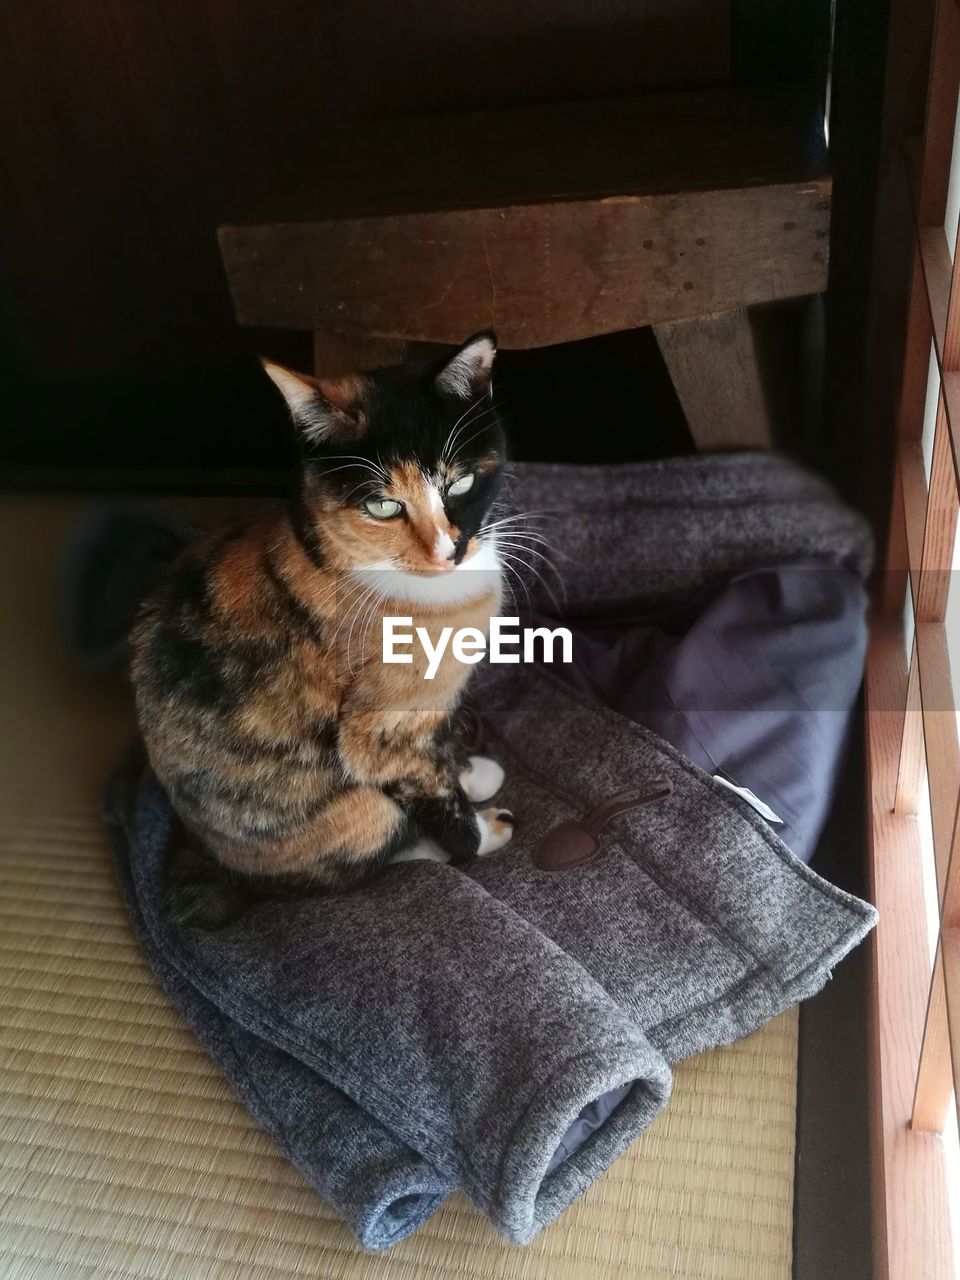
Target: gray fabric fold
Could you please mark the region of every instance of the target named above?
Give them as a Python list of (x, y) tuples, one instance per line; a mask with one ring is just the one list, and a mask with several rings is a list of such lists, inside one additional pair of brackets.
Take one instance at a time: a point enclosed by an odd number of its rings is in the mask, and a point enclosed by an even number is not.
[[(549, 540), (558, 572), (545, 575), (553, 592), (575, 611), (594, 602), (608, 619), (623, 605), (649, 609), (727, 580), (743, 569), (813, 557), (829, 565), (844, 565), (865, 578), (872, 564), (872, 537), (864, 519), (839, 501), (829, 483), (776, 453), (747, 452), (699, 455), (653, 462), (597, 467), (578, 467), (544, 463), (519, 463), (504, 502), (516, 513), (528, 513)], [(544, 607), (551, 603), (550, 591), (536, 596)]]
[(294, 1056), (253, 1033), (198, 989), (189, 956), (182, 954), (149, 905), (161, 899), (147, 895), (149, 926), (133, 881), (131, 857), (149, 859), (152, 847), (162, 854), (169, 837), (172, 814), (162, 803), (144, 813), (138, 830), (134, 830), (144, 772), (143, 755), (135, 749), (112, 778), (105, 797), (105, 817), (112, 830), (118, 878), (134, 931), (161, 985), (252, 1114), (315, 1189), (337, 1209), (366, 1249), (384, 1249), (408, 1236), (432, 1214), (452, 1188), (452, 1183), (351, 1099)]
[[(123, 835), (119, 850), (127, 886), (151, 953), (161, 952), (176, 996), (184, 979), (202, 1000), (192, 1002), (192, 1023), (221, 1064), (247, 1098), (315, 1185), (343, 1212), (368, 1247), (383, 1247), (420, 1223), (445, 1190), (460, 1186), (509, 1239), (525, 1243), (588, 1185), (661, 1110), (672, 1087), (669, 1066), (636, 1025), (580, 966), (535, 928), (452, 867), (429, 864), (393, 868), (364, 890), (256, 906), (235, 924), (214, 934), (176, 930), (163, 919), (162, 869), (174, 828), (166, 797), (148, 770), (137, 780), (128, 769), (110, 788), (107, 815)], [(631, 1090), (604, 1127), (548, 1175), (552, 1157), (575, 1119), (592, 1100), (627, 1083)], [(358, 1178), (343, 1185), (328, 1164), (331, 1137), (339, 1151), (357, 1144)], [(302, 1091), (304, 1067), (320, 1081), (320, 1099), (307, 1087), (299, 1104), (286, 1093), (291, 1074)], [(326, 1125), (316, 1134), (317, 1103), (338, 1109), (337, 1130)], [(256, 1058), (243, 1060), (230, 1043), (235, 1028)], [(310, 1119), (318, 1143), (304, 1150), (304, 1124)], [(381, 1147), (384, 1129), (397, 1139), (392, 1152)], [(210, 1005), (224, 1015), (209, 1024)], [(371, 1196), (380, 1208), (379, 1221), (370, 1211)]]
[[(670, 1097), (670, 1063), (749, 1032), (825, 983), (833, 965), (873, 927), (874, 909), (827, 884), (795, 858), (761, 818), (665, 741), (543, 668), (503, 666), (480, 671), (471, 693), (488, 749), (507, 769), (501, 800), (519, 819), (513, 843), (495, 857), (463, 866), (408, 862), (351, 892), (259, 904), (218, 933), (177, 930), (163, 910), (162, 870), (175, 829), (166, 797), (138, 758), (128, 761), (107, 792), (121, 882), (138, 935), (164, 986), (252, 1111), (368, 1248), (385, 1248), (419, 1226), (449, 1190), (461, 1186), (511, 1241), (526, 1242), (580, 1194), (653, 1119)], [(824, 485), (782, 460), (752, 454), (603, 469), (523, 467), (524, 506), (563, 508), (563, 519), (549, 526), (571, 599), (579, 607), (619, 616), (716, 585), (732, 573), (773, 560), (813, 556), (863, 575), (869, 562), (869, 537)], [(669, 793), (617, 815), (603, 828), (601, 856), (567, 871), (543, 871), (532, 860), (538, 841), (561, 821), (581, 819), (612, 795), (666, 781)]]
[[(499, 798), (520, 817), (523, 854), (512, 848), (467, 866), (465, 873), (548, 935), (600, 982), (672, 1062), (747, 1034), (772, 1016), (820, 989), (832, 968), (867, 933), (877, 917), (873, 908), (829, 884), (803, 864), (748, 806), (648, 730), (594, 704), (542, 668), (527, 668), (519, 678), (506, 667), (483, 670), (484, 744), (505, 766), (506, 780)], [(617, 815), (602, 832), (603, 856), (571, 873), (538, 870), (528, 853), (557, 821), (582, 818), (613, 794), (663, 778), (672, 784), (670, 796)]]

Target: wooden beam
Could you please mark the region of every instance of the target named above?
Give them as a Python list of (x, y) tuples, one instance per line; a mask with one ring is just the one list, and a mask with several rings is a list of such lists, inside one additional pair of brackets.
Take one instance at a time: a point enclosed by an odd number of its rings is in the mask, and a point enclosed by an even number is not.
[(807, 183), (657, 196), (638, 196), (323, 222), (221, 227), (220, 243), (240, 323), (454, 344), (483, 326), (496, 329), (503, 347), (530, 348), (821, 291), (827, 280), (830, 189), (827, 179)]
[(950, 1121), (953, 1100), (960, 1097), (960, 807), (953, 824), (949, 862), (941, 899), (941, 927), (929, 997), (913, 1113), (913, 1124), (917, 1129), (940, 1133)]
[[(931, 815), (938, 896), (942, 903), (946, 893), (949, 867), (960, 867), (953, 859), (960, 789), (960, 751), (946, 632), (943, 623), (916, 622), (916, 648)], [(957, 1062), (952, 1061), (950, 1028), (942, 951), (939, 945), (931, 981), (918, 1065), (912, 1122), (917, 1129), (941, 1133), (948, 1118)], [(954, 996), (955, 1019), (960, 1016), (959, 991)]]
[(914, 1108), (914, 1125), (940, 1133), (950, 1120), (951, 1100), (960, 1097), (960, 804), (956, 804), (940, 904), (941, 928), (928, 1006)]
[(941, 903), (941, 914), (942, 928), (946, 931), (960, 932), (960, 804), (958, 804), (956, 821), (954, 827), (947, 876)]
[(952, 266), (944, 230), (942, 226), (920, 226), (919, 231), (919, 247), (925, 282), (930, 320), (938, 363), (942, 374), (944, 366), (944, 351), (951, 284)]
[(958, 484), (960, 484), (960, 372), (948, 371), (942, 377), (942, 390), (945, 406), (955, 475), (958, 477)]
[(939, 622), (944, 619), (949, 595), (958, 518), (960, 514), (960, 502), (943, 396), (938, 399), (930, 472), (916, 608), (918, 621)]
[(920, 250), (915, 248), (909, 299), (905, 346), (897, 428), (901, 441), (921, 440), (932, 337), (931, 321)]
[(909, 668), (906, 703), (901, 740), (894, 807), (896, 812), (902, 814), (917, 815), (925, 765), (923, 727), (916, 639), (914, 637)]
[(927, 1004), (929, 965), (919, 830), (915, 819), (893, 812), (898, 752), (907, 676), (902, 628), (898, 619), (879, 617), (873, 619), (867, 669), (868, 795), (871, 858), (870, 897), (880, 910), (880, 922), (872, 937), (871, 1041), (874, 1184), (877, 1275), (888, 1280), (954, 1280), (947, 1173), (944, 1151), (939, 1137), (910, 1129), (917, 1066)]
[(898, 616), (902, 616), (908, 585), (908, 570), (909, 566), (902, 471), (902, 465), (894, 468), (892, 500), (883, 579), (878, 589), (878, 598), (885, 613), (894, 613)]
[(942, 952), (938, 944), (935, 956), (928, 996), (921, 1051), (917, 1071), (911, 1125), (918, 1133), (942, 1134), (948, 1121), (953, 1085), (953, 1072)]
[(941, 0), (937, 5), (928, 89), (922, 169), (918, 205), (920, 222), (924, 225), (943, 225), (945, 214), (954, 136), (954, 126), (960, 83), (960, 9), (950, 0)]
[(945, 924), (942, 929), (940, 943), (947, 1008), (947, 1021), (953, 1070), (953, 1098), (960, 1098), (960, 927), (950, 927)]
[(941, 623), (922, 622), (917, 620), (915, 636), (930, 802), (938, 892), (942, 900), (951, 852), (960, 791), (960, 742), (957, 731), (957, 716), (952, 681), (951, 666), (945, 626)]
[(921, 446), (919, 440), (904, 440), (900, 446), (899, 468), (904, 516), (907, 562), (915, 604), (918, 596), (926, 522), (928, 494)]
[(771, 431), (749, 317), (744, 309), (682, 321), (654, 325), (654, 333), (696, 444), (700, 450), (724, 448), (768, 448), (771, 444)]

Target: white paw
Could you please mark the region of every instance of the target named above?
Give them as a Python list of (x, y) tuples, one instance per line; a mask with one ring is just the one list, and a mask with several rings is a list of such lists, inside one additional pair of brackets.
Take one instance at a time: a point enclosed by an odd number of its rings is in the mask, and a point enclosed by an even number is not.
[(479, 857), (494, 852), (504, 847), (512, 839), (513, 829), (513, 817), (507, 809), (489, 808), (478, 812), (476, 816), (480, 831), (480, 844), (477, 852)]
[(503, 768), (493, 760), (482, 756), (470, 756), (468, 766), (459, 776), (459, 782), (471, 803), (481, 803), (487, 801), (500, 790), (505, 777)]
[(450, 855), (430, 838), (423, 837), (414, 844), (401, 850), (390, 858), (387, 865), (392, 865), (421, 860), (435, 861), (445, 863), (450, 862)]

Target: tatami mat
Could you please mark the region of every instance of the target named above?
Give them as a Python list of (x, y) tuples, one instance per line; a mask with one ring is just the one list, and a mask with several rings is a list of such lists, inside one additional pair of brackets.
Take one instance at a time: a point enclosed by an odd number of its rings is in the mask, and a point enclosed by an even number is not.
[(526, 1249), (505, 1245), (467, 1201), (455, 1196), (416, 1236), (383, 1255), (367, 1255), (253, 1123), (158, 990), (132, 941), (116, 891), (98, 815), (98, 788), (130, 725), (126, 697), (115, 681), (76, 675), (59, 655), (50, 566), (77, 504), (50, 500), (7, 499), (0, 507), (0, 592), (5, 603), (0, 642), (0, 1271), (1, 1280), (133, 1279), (170, 1280), (268, 1280), (312, 1276), (326, 1280), (595, 1280), (613, 1276), (645, 1280), (788, 1280), (791, 1260), (797, 1033), (795, 1012), (784, 1016), (747, 1040), (679, 1067), (673, 1102), (652, 1128), (579, 1203)]

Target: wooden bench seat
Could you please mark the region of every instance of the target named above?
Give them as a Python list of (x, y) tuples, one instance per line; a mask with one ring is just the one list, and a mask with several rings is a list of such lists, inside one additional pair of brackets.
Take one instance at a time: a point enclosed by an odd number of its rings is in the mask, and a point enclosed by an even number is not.
[(323, 373), (401, 360), (409, 343), (454, 343), (480, 328), (493, 327), (505, 348), (528, 349), (652, 324), (689, 418), (699, 419), (717, 396), (695, 385), (704, 352), (727, 360), (731, 375), (720, 383), (720, 418), (737, 422), (741, 443), (758, 443), (766, 424), (745, 309), (752, 304), (821, 292), (827, 280), (830, 192), (819, 106), (805, 86), (776, 86), (521, 108), (340, 127), (319, 136), (296, 191), (269, 191), (219, 229), (220, 243), (238, 320), (245, 325), (315, 331), (316, 366)]

